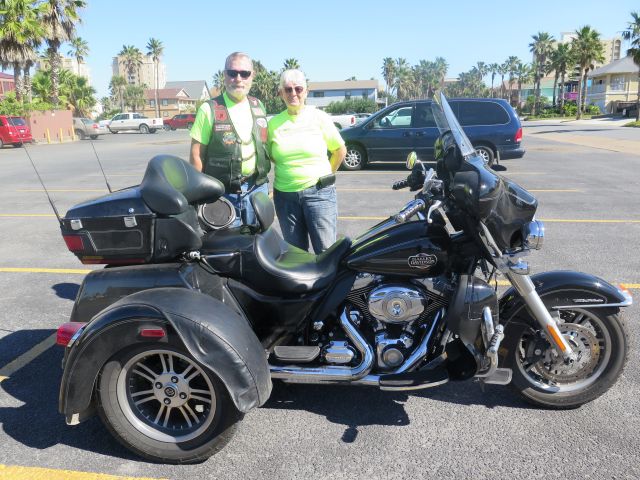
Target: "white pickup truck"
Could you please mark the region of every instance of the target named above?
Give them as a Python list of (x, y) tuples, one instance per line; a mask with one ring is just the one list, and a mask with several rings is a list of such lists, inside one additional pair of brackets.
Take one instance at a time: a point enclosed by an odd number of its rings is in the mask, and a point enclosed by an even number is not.
[(115, 115), (108, 124), (108, 128), (111, 133), (116, 133), (127, 130), (137, 130), (141, 133), (154, 133), (159, 129), (163, 129), (163, 122), (162, 118), (148, 118), (139, 113), (133, 112), (128, 112)]
[(341, 115), (329, 115), (334, 124), (338, 129), (341, 129), (354, 126), (357, 122), (356, 116), (352, 114), (345, 114)]

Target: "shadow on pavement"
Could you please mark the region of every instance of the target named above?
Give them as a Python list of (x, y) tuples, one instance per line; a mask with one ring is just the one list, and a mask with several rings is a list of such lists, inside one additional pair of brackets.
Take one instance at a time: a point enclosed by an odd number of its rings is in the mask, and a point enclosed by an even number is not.
[(62, 282), (64, 283), (53, 284), (52, 288), (58, 297), (61, 298), (71, 300), (75, 300), (80, 287), (78, 283)]
[[(63, 415), (58, 412), (58, 393), (62, 372), (60, 367), (63, 354), (62, 348), (53, 346), (31, 362), (0, 383), (0, 397), (3, 405), (12, 404), (15, 400), (2, 398), (8, 395), (23, 405), (16, 407), (0, 406), (0, 424), (3, 431), (13, 439), (31, 448), (44, 449), (60, 444), (109, 456), (137, 461), (141, 460), (121, 446), (108, 432), (96, 416), (76, 426), (67, 426)], [(1, 342), (11, 342), (14, 334), (33, 334), (33, 330), (9, 335), (3, 338)], [(55, 331), (47, 330), (46, 335), (50, 335)]]
[(346, 426), (342, 438), (343, 442), (350, 443), (356, 441), (360, 426), (374, 425), (402, 427), (410, 424), (411, 420), (404, 407), (410, 396), (426, 398), (439, 402), (466, 405), (483, 405), (488, 408), (505, 407), (524, 409), (532, 408), (517, 396), (507, 387), (486, 385), (483, 392), (478, 381), (454, 382), (431, 389), (409, 392), (382, 391), (374, 387), (289, 384), (274, 381), (274, 387), (270, 398), (262, 408), (288, 410), (302, 410), (325, 416), (330, 422)]

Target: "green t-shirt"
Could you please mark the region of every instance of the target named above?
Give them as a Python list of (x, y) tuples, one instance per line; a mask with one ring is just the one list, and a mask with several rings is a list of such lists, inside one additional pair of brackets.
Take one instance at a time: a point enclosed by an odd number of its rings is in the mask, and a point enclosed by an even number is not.
[(326, 151), (333, 151), (345, 144), (343, 140), (328, 114), (311, 106), (306, 106), (299, 115), (292, 116), (286, 110), (275, 116), (269, 121), (267, 149), (275, 165), (275, 174), (274, 189), (285, 192), (297, 192), (315, 185), (320, 177), (331, 173), (331, 166)]
[[(248, 99), (239, 102), (235, 102), (224, 93), (223, 98), (234, 128), (241, 142), (242, 164), (242, 175), (251, 175), (256, 169), (255, 145), (252, 139), (253, 120)], [(199, 108), (190, 133), (190, 137), (202, 144), (208, 145), (210, 141), (213, 128), (214, 120), (209, 103), (205, 102)], [(264, 111), (262, 103), (260, 105)]]

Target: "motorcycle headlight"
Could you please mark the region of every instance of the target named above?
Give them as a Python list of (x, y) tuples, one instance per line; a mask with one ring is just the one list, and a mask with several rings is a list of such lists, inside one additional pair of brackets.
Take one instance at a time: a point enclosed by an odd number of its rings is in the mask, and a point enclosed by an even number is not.
[(536, 220), (523, 224), (522, 231), (522, 237), (524, 240), (525, 246), (531, 249), (539, 250), (542, 246), (544, 242), (544, 236), (545, 228), (543, 222)]

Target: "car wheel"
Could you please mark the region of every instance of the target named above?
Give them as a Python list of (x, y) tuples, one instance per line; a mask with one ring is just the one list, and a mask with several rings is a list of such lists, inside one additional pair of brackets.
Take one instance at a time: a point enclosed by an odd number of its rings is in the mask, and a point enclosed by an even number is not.
[(149, 133), (149, 127), (145, 124), (141, 124), (139, 127), (139, 132), (143, 134), (145, 134)]
[(90, 135), (90, 137), (93, 141), (94, 140), (98, 138), (98, 135)]
[(362, 169), (366, 163), (366, 154), (363, 148), (359, 146), (355, 145), (347, 145), (347, 152), (342, 164), (342, 169), (353, 171)]
[(1, 138), (0, 140), (0, 149), (3, 148), (4, 144)]
[(149, 130), (149, 133), (154, 134), (156, 133), (157, 129), (153, 128)]
[(223, 448), (232, 437), (243, 414), (236, 409), (223, 382), (211, 371), (197, 362), (183, 347), (169, 344), (144, 344), (131, 348), (126, 348), (117, 353), (106, 363), (99, 376), (97, 396), (100, 416), (111, 433), (125, 446), (146, 459), (164, 463), (192, 463), (204, 460)]
[(493, 151), (490, 147), (480, 145), (475, 148), (476, 153), (482, 158), (485, 164), (489, 167), (493, 165), (495, 159), (495, 155)]
[(186, 124), (186, 127), (189, 131), (192, 128), (193, 124), (193, 123), (190, 122)]
[(172, 128), (168, 125), (163, 125), (163, 129), (166, 131), (170, 131), (171, 129)]
[(83, 140), (87, 137), (86, 136), (84, 132), (84, 131), (77, 129), (75, 130), (75, 134), (79, 139)]

